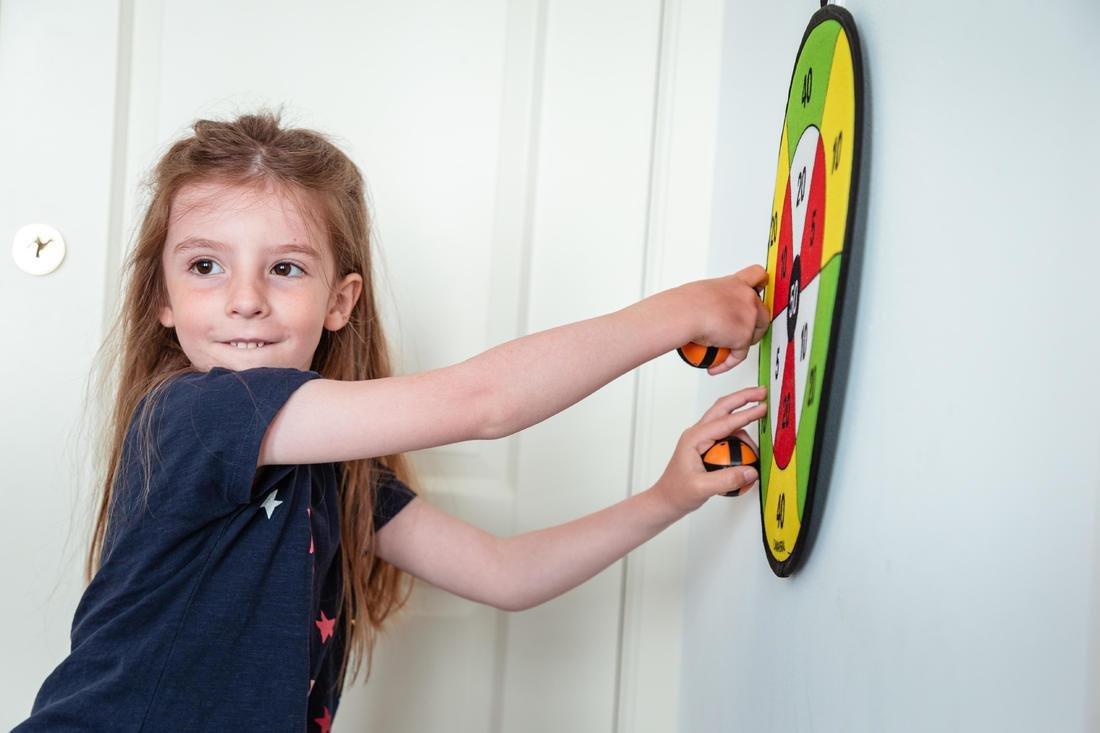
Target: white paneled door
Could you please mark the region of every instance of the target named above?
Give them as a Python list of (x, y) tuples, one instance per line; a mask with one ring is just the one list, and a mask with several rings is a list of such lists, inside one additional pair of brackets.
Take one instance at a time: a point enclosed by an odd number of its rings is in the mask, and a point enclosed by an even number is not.
[[(705, 275), (720, 2), (510, 0), (353, 2), (169, 0), (0, 0), (0, 93), (4, 139), (27, 141), (2, 152), (0, 226), (6, 240), (26, 221), (43, 219), (69, 233), (70, 259), (53, 275), (33, 281), (4, 264), (0, 305), (28, 308), (61, 324), (51, 332), (2, 320), (4, 344), (18, 339), (51, 354), (69, 331), (83, 335), (75, 355), (50, 360), (54, 379), (72, 394), (31, 397), (21, 388), (3, 387), (16, 416), (42, 413), (41, 401), (59, 400), (55, 417), (27, 429), (51, 440), (76, 418), (72, 400), (119, 293), (119, 268), (141, 211), (139, 183), (159, 154), (198, 117), (223, 118), (264, 106), (283, 108), (284, 123), (326, 131), (358, 163), (367, 178), (378, 246), (383, 314), (401, 373), (421, 371), (457, 362), (517, 336), (619, 309), (657, 290)], [(671, 730), (678, 688), (679, 541), (674, 528), (644, 549), (662, 548), (662, 561), (645, 566), (642, 550), (559, 599), (523, 613), (505, 614), (418, 583), (410, 605), (385, 633), (368, 686), (347, 689), (334, 730), (435, 731), (558, 731)], [(670, 355), (608, 385), (587, 400), (516, 436), (497, 441), (460, 444), (413, 454), (427, 500), (496, 534), (507, 535), (557, 524), (620, 501), (656, 480), (691, 412), (699, 376)], [(31, 582), (28, 570), (5, 564), (31, 591), (0, 627), (17, 628), (19, 618), (49, 612), (19, 644), (20, 669), (5, 668), (0, 726), (22, 719), (40, 682), (67, 651), (68, 624), (79, 593), (78, 571), (51, 548), (67, 538), (41, 507), (44, 500), (68, 517), (74, 498), (64, 485), (79, 478), (32, 468), (54, 453), (27, 437), (23, 478), (50, 484), (44, 499), (26, 506), (32, 521), (2, 525), (6, 556), (31, 539), (50, 559), (33, 572), (64, 576), (63, 595), (49, 597), (50, 583)], [(50, 148), (47, 132), (59, 141), (64, 187), (43, 172), (17, 176)], [(11, 116), (15, 109), (47, 111), (47, 121)], [(24, 376), (4, 358), (4, 385)], [(82, 549), (84, 527), (75, 525), (69, 542)], [(51, 41), (49, 59), (27, 60)]]

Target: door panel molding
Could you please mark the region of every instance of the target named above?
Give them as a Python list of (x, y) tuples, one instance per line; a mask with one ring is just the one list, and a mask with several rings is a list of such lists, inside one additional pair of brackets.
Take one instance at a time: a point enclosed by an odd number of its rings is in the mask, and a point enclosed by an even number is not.
[[(660, 55), (655, 107), (653, 161), (646, 236), (645, 295), (714, 274), (708, 273), (712, 212), (712, 184), (716, 141), (723, 10), (721, 0), (663, 0)], [(684, 575), (695, 570), (684, 566), (687, 517), (631, 553), (626, 559), (615, 731), (623, 733), (666, 733), (679, 728), (680, 666)], [(699, 419), (697, 404), (704, 374), (686, 367), (675, 354), (666, 355), (639, 368), (631, 485), (635, 491), (643, 491), (659, 479), (682, 432)]]

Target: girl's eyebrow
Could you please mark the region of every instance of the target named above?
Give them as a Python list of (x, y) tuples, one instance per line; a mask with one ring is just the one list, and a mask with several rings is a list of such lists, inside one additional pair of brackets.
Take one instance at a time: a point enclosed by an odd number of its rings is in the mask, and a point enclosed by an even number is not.
[[(200, 237), (188, 237), (174, 246), (173, 250), (176, 254), (196, 249), (209, 248), (226, 251), (231, 248), (227, 245), (218, 241)], [(307, 243), (289, 243), (268, 247), (269, 251), (276, 253), (296, 253), (320, 260), (318, 251)]]

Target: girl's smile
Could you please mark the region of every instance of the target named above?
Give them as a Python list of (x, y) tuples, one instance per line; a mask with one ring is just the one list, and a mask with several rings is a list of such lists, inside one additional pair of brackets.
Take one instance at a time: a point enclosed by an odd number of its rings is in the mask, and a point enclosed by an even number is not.
[(228, 342), (221, 342), (240, 350), (255, 350), (268, 345), (272, 342), (248, 340), (233, 340)]

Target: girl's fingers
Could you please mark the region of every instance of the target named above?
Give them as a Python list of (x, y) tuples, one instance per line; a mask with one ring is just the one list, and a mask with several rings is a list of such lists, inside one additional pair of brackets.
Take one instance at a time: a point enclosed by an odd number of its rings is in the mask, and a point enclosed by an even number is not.
[(754, 485), (759, 478), (755, 469), (748, 467), (733, 467), (711, 472), (701, 478), (703, 490), (712, 495), (720, 495), (736, 490), (741, 490), (739, 495), (743, 495), (747, 489)]
[(732, 369), (744, 360), (747, 355), (746, 351), (731, 350), (724, 361), (719, 364), (713, 365), (707, 369), (708, 375), (715, 376), (724, 373)]
[(767, 403), (760, 403), (753, 406), (701, 424), (693, 428), (694, 434), (691, 439), (694, 447), (701, 455), (717, 441), (725, 438), (748, 425), (760, 419), (767, 414)]
[(763, 332), (767, 330), (771, 323), (771, 315), (763, 302), (758, 300), (756, 306), (756, 316), (755, 331), (759, 331), (762, 337)]
[(769, 322), (762, 325), (758, 323), (755, 327), (753, 332), (752, 341), (753, 344), (759, 343), (763, 338), (771, 324)]
[(722, 416), (753, 401), (761, 401), (766, 395), (767, 391), (765, 387), (753, 387), (737, 391), (719, 398), (712, 407), (707, 410), (697, 424), (705, 423)]
[(743, 269), (733, 276), (753, 288), (763, 287), (768, 281), (768, 273), (766, 269), (759, 265), (752, 265)]

